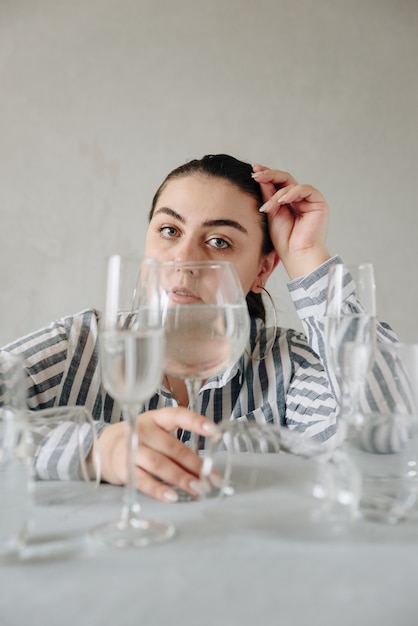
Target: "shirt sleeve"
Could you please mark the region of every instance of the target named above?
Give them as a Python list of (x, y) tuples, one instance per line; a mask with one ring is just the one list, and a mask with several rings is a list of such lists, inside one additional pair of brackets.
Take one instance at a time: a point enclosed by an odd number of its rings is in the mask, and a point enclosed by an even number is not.
[[(289, 282), (288, 287), (297, 312), (302, 322), (309, 345), (318, 356), (323, 368), (328, 387), (337, 402), (340, 394), (334, 373), (328, 361), (325, 346), (325, 321), (328, 278), (328, 270), (331, 264), (342, 263), (341, 257), (335, 256), (327, 261), (309, 275)], [(355, 284), (347, 271), (347, 279), (345, 282), (344, 299), (348, 313), (362, 313), (362, 308), (356, 298)], [(388, 343), (396, 343), (398, 339), (391, 327), (386, 322), (376, 319), (376, 340)], [(386, 386), (388, 380), (372, 375), (371, 385), (376, 390), (382, 391)], [(389, 370), (388, 376), (392, 375)]]
[(98, 313), (92, 309), (87, 309), (78, 314), (56, 320), (44, 328), (7, 345), (3, 349), (22, 355), (27, 377), (27, 398), (29, 409), (36, 410), (58, 406), (82, 404), (88, 407), (95, 419), (101, 419), (101, 390), (98, 348)]
[[(31, 423), (32, 412), (64, 406), (81, 405), (87, 408), (96, 422), (95, 428), (98, 433), (106, 426), (106, 422), (120, 420), (120, 410), (104, 391), (101, 384), (98, 345), (98, 312), (93, 309), (87, 309), (77, 314), (56, 320), (44, 328), (7, 345), (3, 349), (22, 356), (26, 373), (28, 414), (27, 419), (29, 453), (34, 463), (36, 476), (45, 479), (76, 479), (80, 478), (78, 439), (72, 435), (73, 426), (70, 422), (62, 426), (61, 436), (69, 441), (62, 455), (57, 455), (54, 444), (56, 433), (46, 425), (39, 429)], [(82, 444), (86, 455), (91, 447), (91, 437), (86, 434)]]
[[(310, 345), (325, 363), (326, 359), (324, 348), (324, 323), (326, 311), (328, 278), (329, 267), (333, 264), (343, 263), (339, 256), (334, 256), (305, 277), (295, 279), (288, 283), (288, 288), (297, 313), (301, 320)], [(356, 298), (354, 280), (345, 280), (344, 299), (349, 313), (361, 313), (362, 309)], [(376, 328), (377, 340), (392, 342), (397, 342), (397, 336), (388, 324), (378, 319)]]

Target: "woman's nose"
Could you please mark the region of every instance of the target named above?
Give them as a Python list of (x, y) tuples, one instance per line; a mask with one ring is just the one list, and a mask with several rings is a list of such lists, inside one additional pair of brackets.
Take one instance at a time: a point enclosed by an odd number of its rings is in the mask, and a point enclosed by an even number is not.
[(189, 240), (187, 241), (183, 241), (180, 246), (176, 247), (176, 252), (175, 256), (174, 261), (183, 263), (193, 261), (200, 261), (205, 259), (205, 255), (203, 251), (196, 241)]

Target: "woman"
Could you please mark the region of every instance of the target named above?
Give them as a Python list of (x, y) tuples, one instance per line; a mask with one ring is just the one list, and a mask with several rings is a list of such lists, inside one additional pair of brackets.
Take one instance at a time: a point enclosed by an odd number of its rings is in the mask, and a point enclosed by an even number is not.
[[(154, 196), (144, 254), (161, 260), (227, 260), (234, 264), (245, 293), (252, 322), (248, 348), (235, 368), (205, 383), (200, 394), (202, 416), (187, 410), (187, 394), (183, 380), (165, 377), (158, 392), (150, 400), (138, 422), (139, 441), (136, 478), (137, 488), (163, 501), (174, 502), (178, 496), (167, 484), (176, 485), (191, 493), (196, 494), (201, 461), (186, 445), (190, 430), (207, 437), (221, 419), (245, 419), (280, 423), (323, 441), (329, 440), (335, 433), (337, 402), (331, 387), (323, 345), (323, 323), (327, 275), (329, 264), (342, 262), (338, 257), (331, 258), (326, 246), (328, 207), (323, 195), (310, 185), (300, 184), (288, 173), (258, 165), (252, 166), (227, 155), (210, 155), (181, 166), (169, 174)], [(34, 410), (58, 405), (85, 404), (97, 421), (103, 480), (115, 484), (125, 483), (126, 457), (125, 425), (121, 420), (120, 409), (105, 392), (101, 386), (97, 343), (99, 314), (93, 310), (86, 310), (77, 315), (56, 321), (45, 329), (5, 347), (23, 355), (28, 376), (29, 406)], [(297, 331), (264, 328), (265, 312), (261, 294), (267, 281), (280, 260), (291, 278), (288, 286), (297, 311), (306, 329), (306, 337)], [(378, 334), (381, 340), (391, 341), (395, 339), (388, 325), (378, 325)], [(183, 430), (183, 442), (171, 435), (174, 429)]]

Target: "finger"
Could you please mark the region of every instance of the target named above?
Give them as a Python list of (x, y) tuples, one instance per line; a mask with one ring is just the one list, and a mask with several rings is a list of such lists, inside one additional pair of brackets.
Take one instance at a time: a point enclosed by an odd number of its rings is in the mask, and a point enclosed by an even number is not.
[(155, 423), (165, 430), (169, 432), (181, 427), (184, 430), (192, 431), (204, 436), (212, 436), (218, 431), (218, 427), (210, 420), (199, 414), (182, 407), (167, 407), (155, 412)]
[(279, 207), (284, 204), (290, 204), (289, 198), (292, 190), (294, 186), (289, 186), (282, 188), (270, 197), (268, 201), (263, 204), (259, 209), (260, 212), (270, 213)]
[(191, 455), (196, 458), (196, 468), (194, 472), (187, 471), (175, 462), (157, 451), (146, 446), (141, 446), (137, 455), (137, 466), (136, 483), (137, 487), (149, 495), (168, 502), (172, 502), (176, 501), (176, 492), (171, 486), (175, 486), (195, 496), (199, 495), (200, 490), (199, 479), (202, 462), (197, 455), (189, 451)]
[[(152, 448), (148, 448), (173, 463), (182, 470), (186, 471), (195, 476), (199, 476), (201, 465), (201, 460), (199, 456), (184, 443), (170, 433), (164, 433), (163, 436), (153, 438)], [(156, 467), (147, 469), (159, 475), (159, 457), (155, 457), (156, 463)]]
[(198, 474), (186, 472), (175, 464), (164, 458), (159, 459), (153, 450), (143, 450), (141, 461), (144, 467), (136, 466), (136, 470), (135, 483), (137, 488), (150, 496), (165, 502), (171, 503), (178, 501), (178, 493), (174, 487), (179, 488), (193, 496), (198, 496), (204, 493), (209, 493), (214, 488), (220, 488), (223, 481), (222, 475), (213, 467), (206, 476), (202, 477), (201, 472), (203, 461), (199, 459), (199, 470)]
[(135, 482), (136, 488), (151, 497), (166, 503), (174, 503), (178, 501), (178, 495), (175, 489), (174, 489), (168, 484), (166, 484), (143, 469), (136, 466)]
[[(214, 436), (218, 431), (218, 427), (211, 421), (198, 414), (181, 407), (168, 407), (157, 411), (149, 412), (148, 417), (153, 419), (138, 419), (137, 423), (139, 442), (146, 446), (152, 441), (151, 447), (159, 454), (168, 459), (184, 470), (196, 476), (200, 473), (201, 462), (199, 456), (173, 435), (173, 431), (180, 428), (205, 436)], [(156, 468), (148, 466), (148, 470), (157, 474)]]
[[(262, 197), (264, 204), (277, 192), (277, 188), (274, 183), (268, 182), (266, 183), (258, 179), (253, 175), (254, 180), (259, 183)], [(259, 173), (265, 170), (270, 169), (265, 166), (260, 164), (253, 164), (253, 173)]]
[(253, 172), (258, 172), (260, 171), (269, 169), (268, 167), (260, 164), (253, 164), (252, 166)]
[(282, 186), (286, 186), (290, 184), (297, 184), (297, 180), (289, 173), (281, 170), (263, 169), (257, 169), (257, 171), (253, 171), (252, 177), (258, 182), (263, 183), (270, 183)]
[(295, 207), (295, 204), (300, 203), (304, 201), (308, 203), (320, 203), (325, 205), (325, 201), (321, 193), (309, 184), (302, 185), (298, 184), (282, 188), (267, 202), (259, 209), (262, 212), (269, 212), (281, 205), (291, 205), (294, 210), (301, 209), (302, 205)]
[[(256, 182), (258, 182), (260, 186), (263, 200), (265, 205), (276, 193), (276, 192), (289, 184), (296, 184), (297, 181), (288, 173), (280, 170), (273, 170), (257, 164), (253, 166), (253, 172), (252, 176)], [(270, 204), (268, 208), (273, 208)]]
[(311, 202), (317, 202), (324, 201), (322, 194), (311, 185), (305, 184), (295, 184), (297, 185), (292, 185), (284, 189), (279, 190), (276, 200), (280, 204), (296, 202), (300, 202), (304, 200)]
[(275, 185), (271, 183), (259, 183), (260, 188), (263, 201), (265, 204), (277, 191), (277, 189)]

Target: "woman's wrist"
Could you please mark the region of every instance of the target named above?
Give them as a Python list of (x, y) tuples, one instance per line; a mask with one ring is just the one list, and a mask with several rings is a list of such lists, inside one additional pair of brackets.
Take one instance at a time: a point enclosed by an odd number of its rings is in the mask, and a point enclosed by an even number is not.
[(315, 270), (325, 262), (331, 258), (329, 251), (324, 247), (302, 250), (296, 253), (293, 253), (286, 258), (280, 257), (291, 281), (292, 280), (306, 276)]

